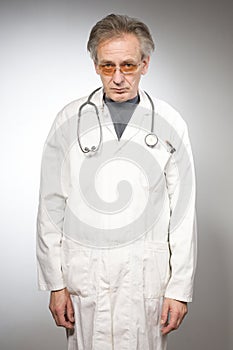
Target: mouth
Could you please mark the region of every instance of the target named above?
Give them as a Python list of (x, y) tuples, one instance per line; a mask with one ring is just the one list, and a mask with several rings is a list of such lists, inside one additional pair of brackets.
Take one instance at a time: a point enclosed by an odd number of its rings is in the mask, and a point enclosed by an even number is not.
[(128, 91), (125, 89), (118, 89), (114, 88), (111, 90), (115, 93), (120, 94), (126, 93)]

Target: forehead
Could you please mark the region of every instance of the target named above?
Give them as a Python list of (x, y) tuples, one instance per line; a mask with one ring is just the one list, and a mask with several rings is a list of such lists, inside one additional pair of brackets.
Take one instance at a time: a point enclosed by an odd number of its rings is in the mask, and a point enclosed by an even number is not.
[(140, 43), (137, 37), (133, 34), (124, 34), (121, 36), (108, 39), (100, 43), (97, 48), (97, 53), (98, 61), (117, 61), (130, 59), (137, 60), (141, 58), (141, 52)]

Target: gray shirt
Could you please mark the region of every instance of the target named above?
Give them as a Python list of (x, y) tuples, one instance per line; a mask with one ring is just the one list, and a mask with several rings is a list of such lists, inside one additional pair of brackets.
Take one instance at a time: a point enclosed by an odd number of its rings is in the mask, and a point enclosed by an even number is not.
[(135, 98), (128, 100), (124, 102), (116, 102), (104, 96), (104, 100), (109, 110), (114, 126), (118, 139), (119, 141), (127, 125), (133, 114), (136, 107), (139, 102), (139, 96), (138, 94)]

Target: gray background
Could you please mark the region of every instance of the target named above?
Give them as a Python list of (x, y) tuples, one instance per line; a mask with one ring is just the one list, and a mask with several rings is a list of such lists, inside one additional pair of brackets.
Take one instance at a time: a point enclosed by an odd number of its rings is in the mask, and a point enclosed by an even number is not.
[(199, 256), (194, 298), (189, 314), (179, 332), (174, 332), (169, 339), (169, 350), (233, 349), (232, 328), (232, 301), (233, 289), (232, 266), (232, 248), (233, 243), (232, 228), (232, 152), (233, 110), (232, 99), (233, 63), (233, 12), (232, 1), (184, 0), (143, 0), (62, 1), (13, 1), (5, 0), (0, 3), (0, 28), (1, 125), (0, 132), (1, 152), (1, 243), (0, 266), (1, 270), (0, 309), (0, 350), (58, 349), (65, 349), (64, 330), (55, 327), (47, 308), (49, 293), (37, 291), (35, 259), (35, 227), (38, 197), (40, 163), (43, 144), (56, 113), (69, 101), (85, 94), (100, 85), (85, 47), (90, 28), (98, 20), (110, 12), (124, 13), (141, 18), (149, 25), (156, 41), (157, 50), (152, 59), (149, 74), (143, 78), (141, 86), (151, 94), (166, 100), (180, 111), (189, 126), (195, 160), (198, 187), (197, 204), (199, 235)]

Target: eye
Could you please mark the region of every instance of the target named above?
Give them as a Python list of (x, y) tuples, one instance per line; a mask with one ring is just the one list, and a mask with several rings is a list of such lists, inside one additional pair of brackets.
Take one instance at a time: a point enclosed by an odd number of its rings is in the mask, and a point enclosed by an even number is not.
[(114, 67), (114, 65), (110, 63), (105, 63), (107, 64), (103, 64), (102, 67), (106, 68), (110, 68)]
[(132, 68), (134, 65), (131, 63), (125, 63), (121, 66), (127, 68)]
[(121, 70), (126, 74), (129, 74), (135, 72), (137, 68), (137, 65), (136, 65), (132, 63), (126, 62), (125, 64), (124, 62), (121, 66)]

